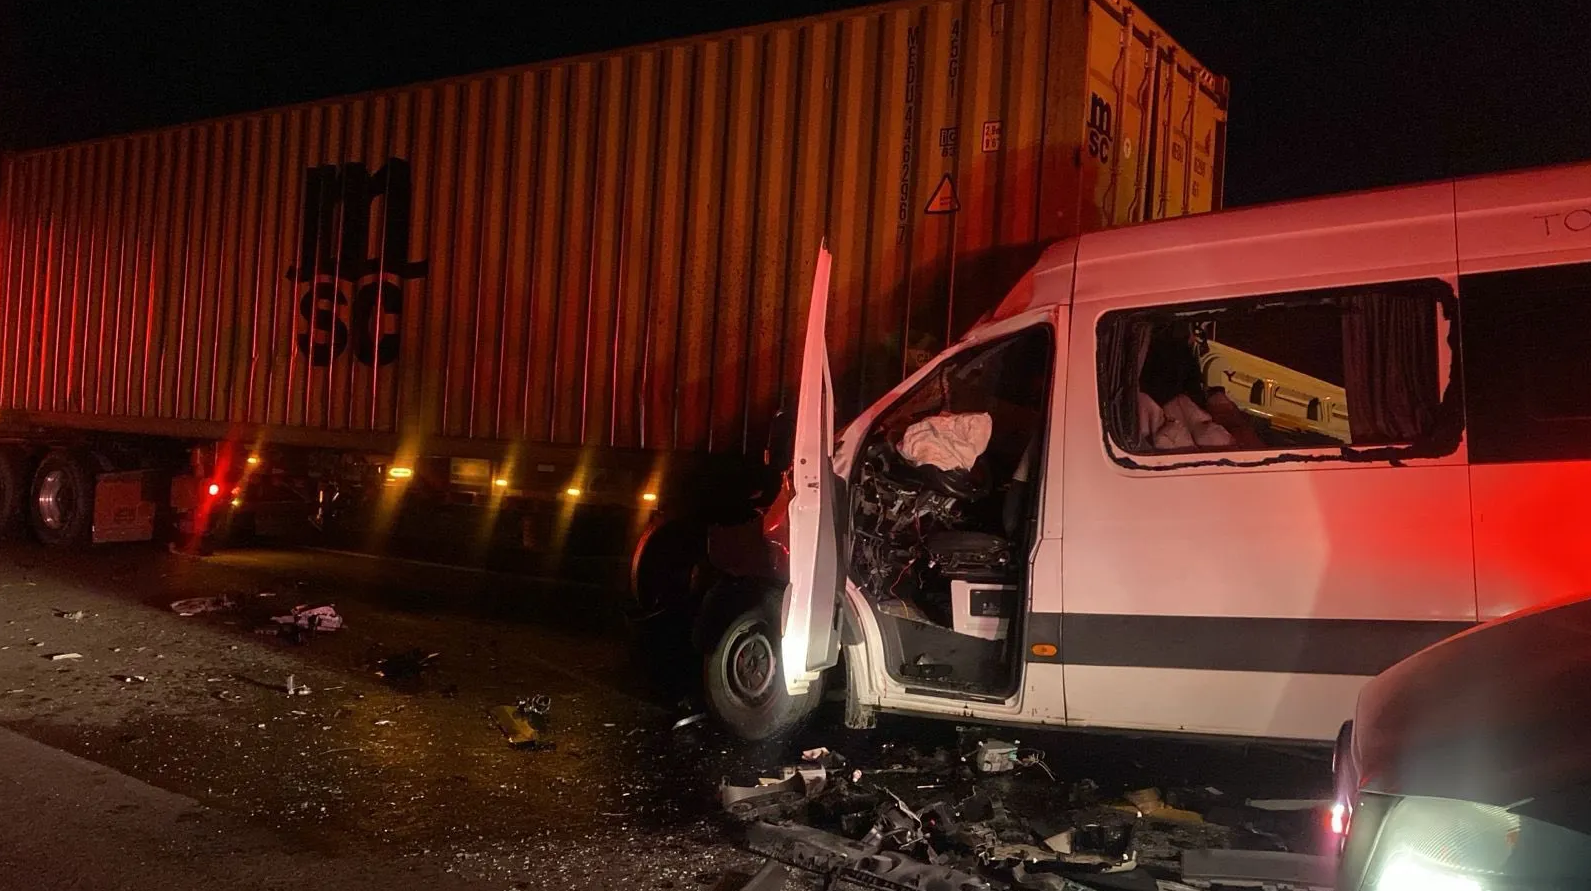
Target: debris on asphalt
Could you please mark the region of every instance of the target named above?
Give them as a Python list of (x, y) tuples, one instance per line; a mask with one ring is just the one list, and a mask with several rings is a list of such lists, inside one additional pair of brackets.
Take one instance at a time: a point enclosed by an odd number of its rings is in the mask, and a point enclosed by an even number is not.
[(54, 661), (75, 660), (83, 658), (82, 654), (74, 652), (64, 652), (60, 653), (50, 654), (46, 656), (49, 660)]
[(1015, 769), (1017, 748), (1015, 744), (999, 740), (986, 740), (980, 744), (973, 754), (972, 759), (974, 767), (978, 772), (988, 774), (1005, 772)]
[(489, 713), (507, 740), (510, 747), (538, 749), (551, 747), (551, 743), (546, 740), (548, 718), (551, 706), (550, 696), (539, 694), (512, 706), (502, 705), (491, 708)]
[(1124, 797), (1129, 804), (1118, 806), (1123, 809), (1134, 808), (1138, 814), (1150, 820), (1195, 823), (1203, 822), (1203, 816), (1195, 812), (1172, 807), (1163, 800), (1160, 790), (1149, 788), (1126, 793)]
[(243, 697), (240, 695), (227, 690), (220, 690), (215, 692), (214, 696), (218, 699), (227, 702), (235, 703), (243, 701)]
[(413, 649), (408, 651), (388, 656), (377, 662), (376, 675), (390, 681), (408, 679), (416, 677), (429, 668), (441, 654), (437, 652), (427, 653), (419, 649)]
[(81, 620), (87, 616), (86, 611), (82, 610), (66, 611), (56, 610), (54, 616), (76, 622)]
[(330, 605), (311, 607), (307, 605), (294, 606), (289, 614), (272, 617), (272, 621), (280, 625), (289, 625), (313, 631), (334, 631), (343, 627), (343, 619), (336, 611), (335, 607)]
[(1267, 851), (1203, 849), (1183, 852), (1181, 863), (1181, 880), (1196, 887), (1207, 887), (1211, 885), (1249, 887), (1297, 891), (1328, 891), (1334, 886), (1335, 868), (1330, 857)]
[(295, 684), (295, 676), (290, 674), (287, 678), (285, 686), (285, 691), (288, 696), (303, 695), (308, 695), (312, 692), (308, 686)]
[(146, 683), (148, 679), (146, 676), (138, 675), (114, 675), (115, 679), (122, 681), (124, 683), (137, 683), (139, 684)]
[(395, 724), (395, 721), (388, 719), (380, 719), (373, 722), (373, 726), (390, 726)]
[(689, 716), (682, 718), (675, 722), (672, 729), (677, 730), (700, 722), (706, 719), (706, 713), (696, 713)]
[[(745, 845), (751, 852), (817, 875), (823, 888), (920, 890), (927, 887), (1036, 889), (1048, 891), (1156, 891), (1158, 880), (1173, 880), (1205, 890), (1248, 874), (1260, 876), (1264, 887), (1308, 891), (1315, 874), (1297, 865), (1316, 861), (1276, 850), (1241, 851), (1235, 868), (1221, 860), (1235, 844), (1259, 848), (1309, 844), (1311, 829), (1301, 818), (1290, 831), (1274, 820), (1294, 814), (1255, 808), (1212, 787), (1121, 787), (1105, 792), (1092, 779), (1068, 777), (1059, 788), (1042, 750), (1006, 740), (963, 736), (959, 755), (939, 748), (928, 755), (907, 746), (885, 747), (881, 767), (861, 769), (827, 746), (800, 749), (800, 760), (741, 783), (723, 777), (718, 788), (720, 806), (730, 819), (744, 826)], [(1027, 767), (1041, 767), (1050, 781), (1025, 779)], [(1217, 869), (1199, 857), (1214, 857)], [(1276, 827), (1270, 834), (1254, 824)]]
[(170, 604), (170, 608), (180, 616), (192, 616), (210, 612), (225, 611), (233, 608), (238, 604), (232, 595), (216, 596), (191, 598), (174, 601)]

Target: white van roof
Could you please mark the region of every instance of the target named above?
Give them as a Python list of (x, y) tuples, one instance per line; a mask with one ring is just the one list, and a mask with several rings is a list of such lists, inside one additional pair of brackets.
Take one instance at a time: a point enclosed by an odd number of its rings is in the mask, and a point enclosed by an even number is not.
[(1170, 303), (1216, 296), (1269, 293), (1365, 282), (1451, 275), (1457, 258), (1464, 272), (1591, 259), (1591, 162), (1371, 190), (1226, 210), (1089, 233), (1052, 245), (991, 316), (997, 320), (1042, 307), (1130, 298), (1144, 304)]

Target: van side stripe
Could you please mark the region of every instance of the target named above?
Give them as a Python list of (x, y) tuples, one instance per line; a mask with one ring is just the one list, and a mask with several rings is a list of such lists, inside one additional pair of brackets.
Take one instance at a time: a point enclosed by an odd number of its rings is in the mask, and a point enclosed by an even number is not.
[[(1470, 622), (1140, 615), (1035, 613), (1028, 617), (1027, 660), (1085, 665), (1372, 676), (1428, 645), (1474, 626)], [(1032, 644), (1058, 640), (1060, 652), (1055, 657), (1043, 658), (1032, 655)]]

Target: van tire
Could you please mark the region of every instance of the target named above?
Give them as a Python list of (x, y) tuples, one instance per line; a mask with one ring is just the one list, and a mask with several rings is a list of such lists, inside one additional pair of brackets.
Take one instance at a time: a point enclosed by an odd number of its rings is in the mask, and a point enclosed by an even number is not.
[[(711, 649), (705, 654), (703, 683), (711, 713), (737, 737), (751, 742), (780, 737), (797, 727), (814, 711), (823, 698), (824, 678), (813, 682), (805, 694), (792, 698), (786, 690), (784, 669), (779, 655), (780, 603), (777, 597), (758, 591), (753, 599), (722, 624)], [(720, 597), (730, 592), (718, 591)]]
[(58, 449), (46, 455), (33, 475), (26, 507), (34, 534), (44, 545), (60, 549), (84, 548), (90, 543), (92, 535), (96, 474), (85, 456), (75, 451)]

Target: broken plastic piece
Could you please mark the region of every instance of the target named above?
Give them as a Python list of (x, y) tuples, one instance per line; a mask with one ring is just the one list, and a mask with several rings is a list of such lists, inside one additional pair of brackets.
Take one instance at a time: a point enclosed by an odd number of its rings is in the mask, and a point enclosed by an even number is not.
[(63, 653), (48, 654), (47, 658), (52, 661), (56, 661), (75, 660), (83, 658), (82, 654), (74, 652), (67, 652)]
[(180, 616), (191, 616), (209, 612), (229, 610), (236, 605), (235, 599), (229, 595), (219, 596), (201, 597), (184, 599), (172, 602), (169, 607)]
[(768, 859), (763, 865), (747, 882), (740, 887), (739, 891), (781, 891), (786, 883), (789, 873), (785, 865), (773, 859)]
[(55, 615), (59, 618), (66, 619), (72, 621), (80, 621), (86, 616), (86, 612), (82, 610), (77, 610), (73, 611), (56, 611)]
[(1164, 803), (1159, 789), (1149, 788), (1128, 793), (1124, 796), (1139, 815), (1149, 820), (1188, 823), (1204, 823), (1204, 817), (1198, 813), (1172, 807)]
[(782, 816), (806, 800), (804, 780), (797, 774), (778, 782), (750, 787), (722, 784), (720, 788), (720, 799), (724, 808), (731, 816), (741, 820), (759, 820)]
[(334, 605), (311, 607), (300, 605), (293, 608), (290, 614), (271, 618), (273, 622), (284, 625), (292, 625), (313, 631), (334, 631), (343, 627), (343, 619), (336, 611)]
[(972, 759), (974, 768), (981, 773), (1000, 773), (1013, 770), (1017, 763), (1016, 757), (1017, 745), (999, 740), (986, 740), (980, 744), (974, 752)]
[(672, 729), (677, 730), (700, 722), (706, 719), (706, 713), (696, 713), (689, 716), (682, 718), (675, 722)]
[(753, 852), (810, 872), (829, 874), (876, 851), (848, 838), (803, 825), (788, 823), (755, 822), (747, 828), (746, 845)]

